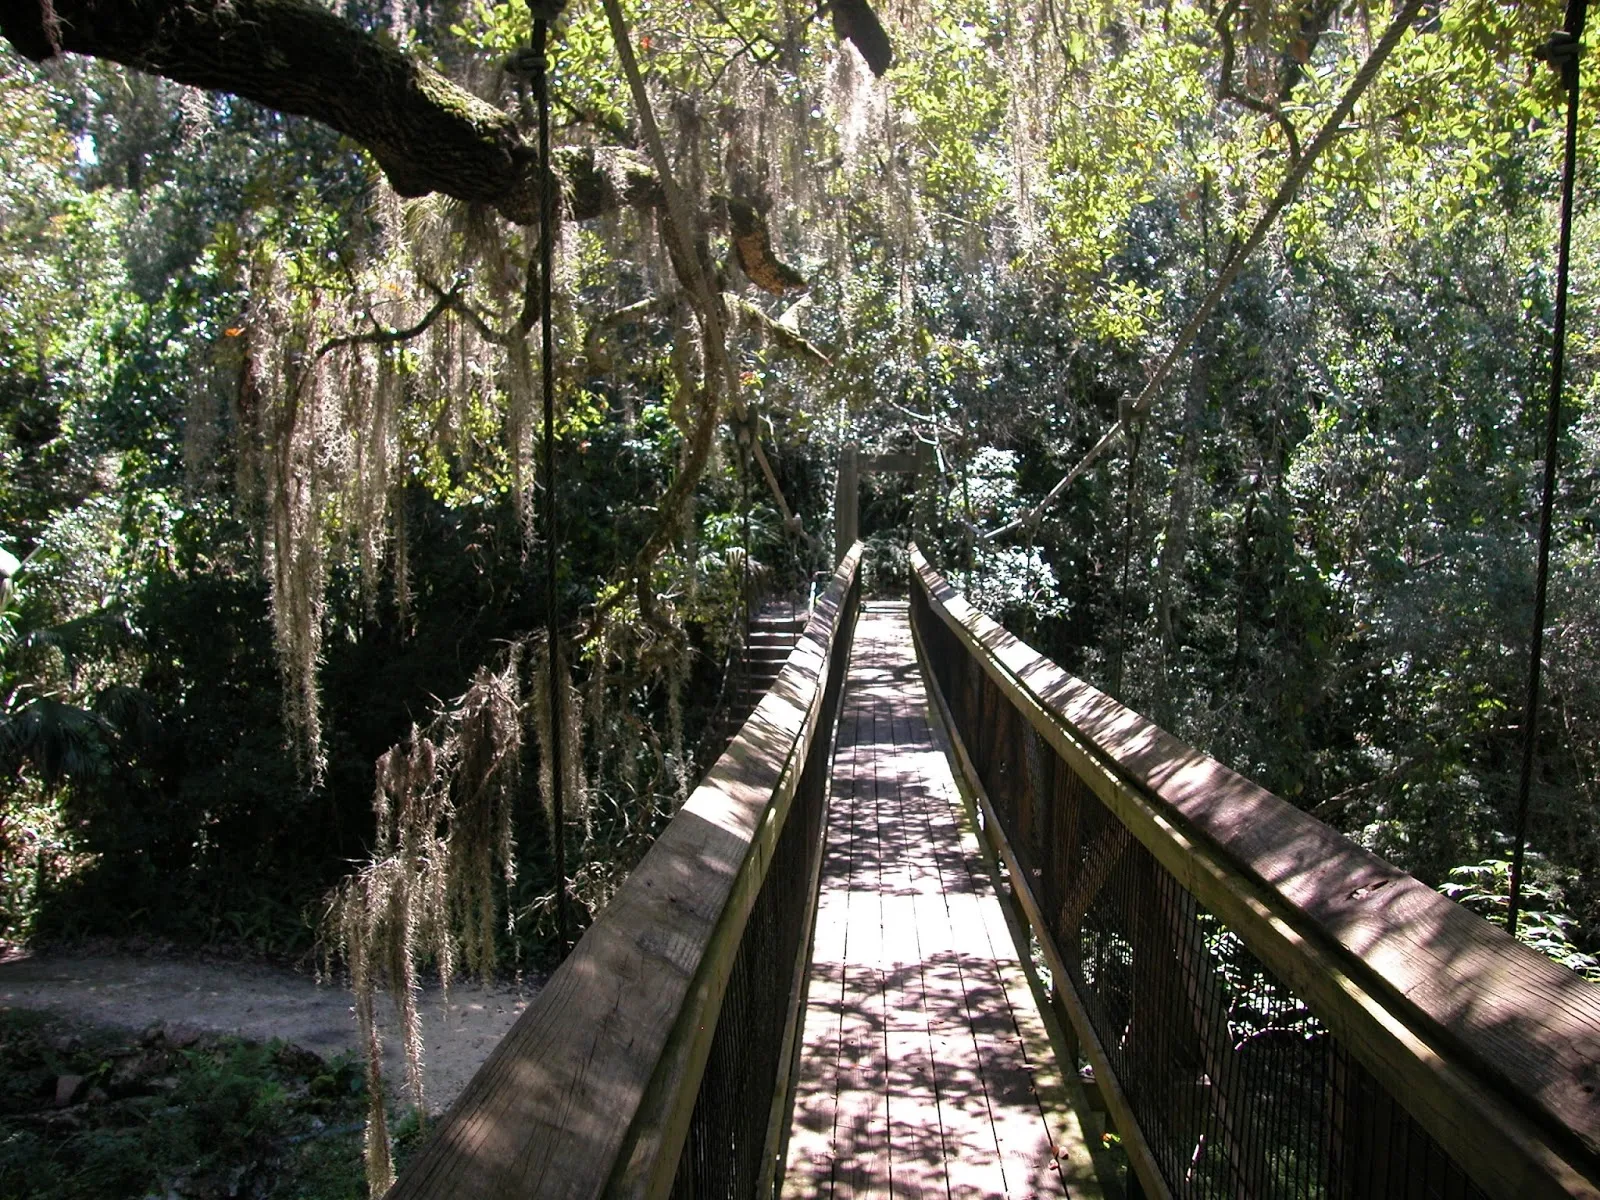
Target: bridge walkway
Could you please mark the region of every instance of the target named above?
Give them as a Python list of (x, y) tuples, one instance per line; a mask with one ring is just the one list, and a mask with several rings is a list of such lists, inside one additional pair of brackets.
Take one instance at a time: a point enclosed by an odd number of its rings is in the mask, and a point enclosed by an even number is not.
[[(641, 1196), (790, 1197), (1012, 1197), (1114, 1194), (1302, 1200), (1600, 1200), (1600, 989), (1051, 663), (977, 610), (914, 549), (910, 604), (861, 604), (860, 542), (846, 554), (783, 668), (749, 720), (407, 1166), (388, 1200)], [(1121, 1147), (1099, 1153), (1100, 1115), (1088, 1118), (1089, 1146), (1073, 1116), (1079, 1055), (1093, 1065), (1097, 1100)], [(1039, 1011), (1036, 980), (1017, 945), (1043, 957), (1056, 991)], [(1045, 1031), (1058, 1006), (1070, 1022), (1058, 1066)], [(984, 870), (991, 847), (1008, 874)]]
[(1075, 1117), (1067, 1104), (1042, 1020), (953, 776), (915, 656), (906, 603), (884, 602), (864, 605), (850, 663), (832, 775), (832, 794), (796, 1097), (784, 1192), (790, 1196), (1033, 1197), (1085, 1194), (1094, 1175)]

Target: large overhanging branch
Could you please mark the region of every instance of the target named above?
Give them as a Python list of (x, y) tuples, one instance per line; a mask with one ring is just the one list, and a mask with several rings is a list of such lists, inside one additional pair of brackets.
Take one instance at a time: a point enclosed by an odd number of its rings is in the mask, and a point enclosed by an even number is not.
[[(510, 115), (479, 99), (407, 53), (308, 0), (0, 0), (0, 33), (26, 58), (41, 62), (64, 52), (102, 58), (196, 87), (237, 95), (282, 112), (308, 117), (345, 135), (369, 150), (398, 193), (409, 198), (434, 192), (492, 207), (514, 223), (533, 224), (539, 215), (536, 154)], [(624, 148), (570, 146), (555, 150), (555, 170), (564, 187), (567, 216), (582, 222), (622, 208), (661, 209), (666, 202), (659, 175), (646, 156)], [(726, 200), (713, 207), (731, 211), (732, 234), (747, 276), (771, 292), (804, 287), (801, 277), (773, 257), (764, 223), (754, 210)]]
[(420, 61), (306, 0), (0, 0), (0, 30), (25, 57), (40, 61), (65, 51), (103, 58), (193, 86), (236, 94), (283, 112), (309, 117), (344, 133), (370, 150), (400, 195), (415, 196), (435, 191), (494, 206), (514, 222), (533, 223), (538, 211), (534, 157), (512, 118), (466, 92)]
[[(0, 0), (0, 32), (26, 57), (40, 62), (65, 51), (105, 59), (193, 86), (238, 95), (282, 112), (309, 117), (367, 147), (401, 196), (418, 196), (436, 191), (466, 201), (491, 205), (515, 223), (533, 224), (538, 212), (535, 155), (511, 116), (483, 102), (411, 56), (306, 0)], [(569, 148), (558, 161), (568, 178), (574, 216), (580, 220), (626, 204), (650, 207), (660, 203), (659, 185), (649, 164), (632, 152)]]

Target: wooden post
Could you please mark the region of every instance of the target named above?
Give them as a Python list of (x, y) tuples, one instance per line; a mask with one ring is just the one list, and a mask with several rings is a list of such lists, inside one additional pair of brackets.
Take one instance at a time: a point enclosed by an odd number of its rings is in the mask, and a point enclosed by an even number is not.
[(938, 520), (937, 496), (940, 483), (937, 460), (933, 446), (919, 441), (914, 452), (915, 462), (913, 485), (917, 495), (913, 519), (915, 535), (931, 540)]
[(859, 520), (859, 450), (856, 443), (851, 442), (842, 447), (837, 478), (835, 508), (835, 559), (840, 562), (858, 538)]

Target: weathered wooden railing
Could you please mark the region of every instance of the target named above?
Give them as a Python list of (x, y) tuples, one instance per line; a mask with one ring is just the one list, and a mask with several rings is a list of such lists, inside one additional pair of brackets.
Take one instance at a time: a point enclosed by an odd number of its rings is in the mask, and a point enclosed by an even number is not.
[(771, 1194), (789, 1110), (800, 1031), (835, 722), (858, 608), (860, 544), (846, 555), (777, 682), (712, 770), (458, 1099), (390, 1193), (391, 1197), (737, 1197)]
[(1600, 991), (1305, 814), (1189, 747), (1043, 658), (966, 603), (920, 554), (913, 554), (912, 625), (996, 847), (1038, 938), (1081, 1050), (1091, 1063), (1140, 1182), (1148, 1196), (1262, 1197), (1531, 1197), (1600, 1195)]

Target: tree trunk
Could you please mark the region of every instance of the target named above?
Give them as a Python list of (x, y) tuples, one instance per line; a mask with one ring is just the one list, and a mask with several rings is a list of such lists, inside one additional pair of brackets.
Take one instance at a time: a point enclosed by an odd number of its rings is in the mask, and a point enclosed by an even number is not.
[(1194, 496), (1194, 479), (1200, 448), (1200, 422), (1206, 405), (1215, 335), (1215, 323), (1208, 323), (1197, 339), (1191, 372), (1186, 389), (1178, 455), (1159, 564), (1155, 604), (1164, 656), (1169, 662), (1177, 649), (1176, 610), (1189, 538)]

